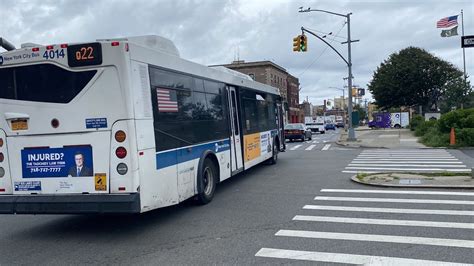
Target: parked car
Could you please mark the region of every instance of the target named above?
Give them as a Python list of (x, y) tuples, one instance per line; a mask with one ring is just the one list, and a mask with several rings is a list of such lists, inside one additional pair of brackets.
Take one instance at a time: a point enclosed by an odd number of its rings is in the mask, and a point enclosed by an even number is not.
[(285, 136), (285, 140), (288, 139), (292, 141), (296, 139), (300, 140), (305, 141), (305, 139), (311, 140), (312, 139), (312, 135), (311, 130), (307, 128), (304, 124), (300, 123), (296, 123), (292, 124), (287, 124), (284, 129)]
[(336, 128), (344, 128), (344, 123), (342, 122), (336, 122)]
[(335, 124), (331, 123), (327, 123), (325, 127), (326, 130), (336, 130), (336, 128)]

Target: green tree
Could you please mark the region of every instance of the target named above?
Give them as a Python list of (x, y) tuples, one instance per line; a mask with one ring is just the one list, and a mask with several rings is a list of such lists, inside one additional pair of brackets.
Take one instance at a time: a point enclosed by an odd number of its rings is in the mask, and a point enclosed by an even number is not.
[(464, 82), (463, 73), (452, 64), (434, 56), (423, 49), (414, 47), (408, 47), (396, 53), (391, 54), (388, 59), (381, 63), (381, 64), (374, 73), (373, 78), (368, 85), (368, 89), (372, 93), (377, 105), (383, 109), (388, 109), (393, 107), (408, 106), (415, 106), (419, 105), (430, 108), (434, 105), (438, 106), (441, 101), (450, 101), (460, 103), (467, 101), (469, 95), (472, 91), (470, 84)]
[(359, 114), (359, 119), (362, 120), (366, 118), (366, 114), (365, 110), (361, 105), (357, 104), (354, 107), (354, 111), (358, 112)]

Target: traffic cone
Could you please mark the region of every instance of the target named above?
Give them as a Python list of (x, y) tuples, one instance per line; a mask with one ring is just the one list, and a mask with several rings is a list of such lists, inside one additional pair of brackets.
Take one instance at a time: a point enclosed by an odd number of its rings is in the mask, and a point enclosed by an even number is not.
[(454, 127), (451, 128), (450, 137), (450, 145), (455, 145), (456, 143), (455, 131)]

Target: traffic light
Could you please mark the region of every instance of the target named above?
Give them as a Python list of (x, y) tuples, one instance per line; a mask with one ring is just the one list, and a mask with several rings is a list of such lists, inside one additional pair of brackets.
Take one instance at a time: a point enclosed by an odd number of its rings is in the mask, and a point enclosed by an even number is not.
[(353, 86), (352, 91), (352, 97), (358, 97), (358, 92), (357, 88), (354, 88)]
[(300, 51), (305, 52), (307, 51), (307, 36), (303, 34), (303, 35), (298, 36), (300, 37)]
[(301, 42), (301, 35), (298, 36), (294, 38), (293, 39), (293, 51), (298, 52), (300, 51), (301, 45), (300, 40)]

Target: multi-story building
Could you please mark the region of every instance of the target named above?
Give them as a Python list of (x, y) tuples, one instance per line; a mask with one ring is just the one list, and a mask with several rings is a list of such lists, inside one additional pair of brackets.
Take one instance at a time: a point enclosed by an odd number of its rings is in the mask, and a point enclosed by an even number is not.
[(334, 98), (334, 108), (340, 110), (345, 110), (347, 108), (348, 104), (348, 98), (346, 97), (337, 97), (339, 98)]
[(286, 111), (286, 122), (292, 123), (301, 122), (299, 116), (299, 80), (290, 74), (282, 67), (270, 61), (266, 61), (246, 62), (242, 60), (234, 61), (230, 64), (219, 65), (248, 75), (256, 81), (278, 88), (282, 97)]

